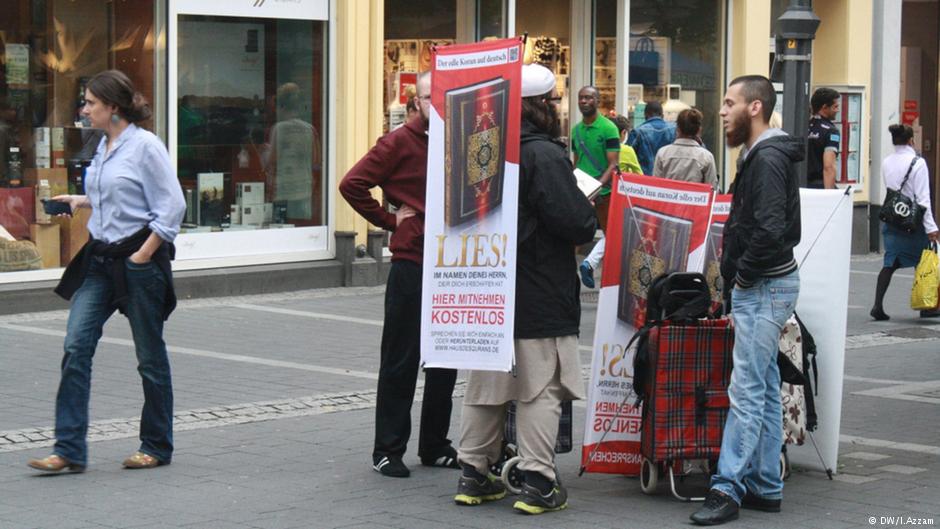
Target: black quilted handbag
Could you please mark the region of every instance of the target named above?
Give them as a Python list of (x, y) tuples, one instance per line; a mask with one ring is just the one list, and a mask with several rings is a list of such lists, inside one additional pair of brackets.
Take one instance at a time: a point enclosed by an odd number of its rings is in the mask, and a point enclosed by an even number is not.
[(922, 224), (926, 209), (916, 201), (916, 195), (913, 199), (903, 194), (902, 191), (910, 176), (911, 172), (919, 157), (915, 156), (898, 190), (887, 188), (884, 202), (881, 207), (879, 213), (880, 220), (908, 233), (914, 233)]

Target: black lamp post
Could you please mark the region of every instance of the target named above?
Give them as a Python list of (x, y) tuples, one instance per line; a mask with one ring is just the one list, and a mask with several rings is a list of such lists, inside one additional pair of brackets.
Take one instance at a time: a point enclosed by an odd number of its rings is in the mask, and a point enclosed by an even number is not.
[[(771, 74), (772, 81), (783, 83), (784, 87), (782, 106), (783, 110), (782, 114), (784, 129), (790, 135), (796, 137), (805, 137), (809, 117), (812, 44), (821, 19), (812, 11), (812, 0), (791, 0), (788, 8), (776, 21), (775, 59)], [(806, 161), (802, 161), (798, 166), (800, 186), (805, 187), (807, 183)]]

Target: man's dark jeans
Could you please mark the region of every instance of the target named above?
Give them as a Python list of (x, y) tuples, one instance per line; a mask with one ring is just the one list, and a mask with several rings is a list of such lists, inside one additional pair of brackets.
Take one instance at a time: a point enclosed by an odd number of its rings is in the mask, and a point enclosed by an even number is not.
[[(88, 414), (92, 360), (105, 323), (114, 311), (109, 302), (113, 288), (110, 263), (94, 257), (85, 280), (73, 297), (67, 328), (61, 372), (61, 378), (56, 401), (55, 453), (73, 463), (87, 465), (87, 444)], [(127, 315), (132, 332), (144, 394), (144, 405), (142, 410), (140, 428), (140, 451), (152, 456), (164, 463), (170, 463), (173, 449), (172, 430), (173, 398), (170, 368), (162, 335), (164, 322), (163, 313), (167, 279), (153, 262), (143, 265), (135, 264), (127, 260), (126, 273), (128, 294)]]
[[(422, 283), (422, 266), (410, 261), (399, 260), (392, 263), (386, 287), (385, 310), (376, 409), (375, 444), (373, 454), (374, 463), (388, 455), (403, 456), (411, 431), (411, 411), (419, 368)], [(418, 454), (421, 458), (435, 458), (444, 454), (452, 442), (447, 438), (452, 408), (452, 395), (457, 373), (451, 369), (430, 368), (425, 370), (425, 383), (420, 426)]]

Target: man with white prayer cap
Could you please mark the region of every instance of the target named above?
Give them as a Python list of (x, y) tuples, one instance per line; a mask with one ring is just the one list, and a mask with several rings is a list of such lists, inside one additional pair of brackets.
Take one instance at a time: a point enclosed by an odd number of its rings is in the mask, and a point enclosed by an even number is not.
[(575, 247), (593, 239), (597, 224), (593, 207), (577, 187), (572, 165), (561, 142), (554, 74), (542, 65), (525, 65), (522, 74), (522, 109), (519, 184), (517, 267), (514, 341), (516, 365), (513, 372), (470, 371), (464, 400), (458, 460), (462, 468), (455, 503), (462, 505), (475, 505), (503, 498), (507, 492), (499, 479), (488, 471), (500, 459), (508, 404), (516, 401), (516, 440), (521, 461), (518, 466), (524, 476), (523, 491), (512, 508), (529, 515), (566, 509), (567, 491), (560, 483), (554, 467), (554, 451), (563, 401), (585, 398), (577, 341), (580, 325), (579, 281), (575, 262)]

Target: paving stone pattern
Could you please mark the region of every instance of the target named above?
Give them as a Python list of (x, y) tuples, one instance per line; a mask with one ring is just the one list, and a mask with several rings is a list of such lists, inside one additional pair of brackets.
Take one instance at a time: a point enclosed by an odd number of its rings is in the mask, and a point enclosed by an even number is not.
[[(412, 469), (411, 479), (390, 479), (370, 470), (383, 289), (378, 287), (183, 301), (167, 325), (166, 339), (171, 348), (176, 404), (175, 453), (172, 465), (146, 471), (121, 470), (120, 461), (137, 448), (137, 417), (142, 398), (128, 326), (119, 315), (111, 320), (96, 354), (92, 390), (89, 469), (81, 475), (38, 476), (24, 466), (26, 458), (48, 454), (66, 311), (0, 316), (0, 518), (0, 529), (39, 528), (465, 528), (659, 528), (686, 527), (694, 505), (678, 502), (663, 490), (653, 497), (642, 494), (637, 479), (597, 473), (577, 477), (581, 450), (559, 455), (556, 463), (571, 497), (569, 510), (530, 518), (511, 511), (511, 498), (472, 509), (453, 505), (457, 472), (420, 466), (415, 454), (419, 405), (413, 407), (413, 440), (404, 460)], [(870, 322), (866, 314), (879, 261), (878, 257), (853, 258), (840, 459), (833, 482), (820, 473), (796, 467), (786, 485), (783, 513), (773, 514), (744, 511), (733, 527), (758, 527), (762, 529), (886, 527), (892, 516), (923, 518), (936, 524), (940, 516), (940, 410), (935, 394), (940, 354), (937, 320), (921, 320), (905, 307), (911, 279), (899, 271), (887, 299), (888, 322)], [(596, 307), (588, 294), (583, 308), (582, 359), (589, 360)], [(700, 494), (706, 489), (703, 475), (690, 475), (679, 483), (685, 491)], [(584, 405), (574, 407), (575, 440), (582, 439)], [(452, 438), (459, 433), (461, 383), (456, 391)], [(898, 395), (915, 395), (919, 400), (901, 400)]]

